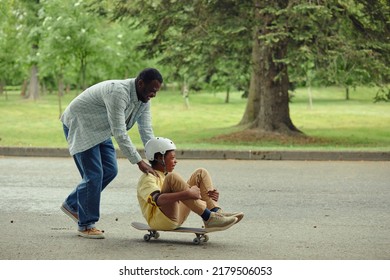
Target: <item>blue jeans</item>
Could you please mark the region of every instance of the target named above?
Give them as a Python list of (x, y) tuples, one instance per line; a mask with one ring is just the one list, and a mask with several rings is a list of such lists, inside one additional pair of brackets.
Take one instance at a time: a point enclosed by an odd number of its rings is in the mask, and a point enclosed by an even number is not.
[[(77, 186), (67, 198), (65, 202), (70, 210), (75, 213), (78, 213), (79, 220), (78, 224), (79, 230), (84, 230), (94, 228), (96, 223), (99, 219), (100, 215), (100, 203), (101, 193), (105, 188), (116, 176), (118, 171), (115, 148), (114, 147), (111, 138), (83, 152), (78, 153), (73, 156), (74, 160), (82, 178), (81, 182)], [(64, 124), (64, 134), (67, 139), (69, 129)]]

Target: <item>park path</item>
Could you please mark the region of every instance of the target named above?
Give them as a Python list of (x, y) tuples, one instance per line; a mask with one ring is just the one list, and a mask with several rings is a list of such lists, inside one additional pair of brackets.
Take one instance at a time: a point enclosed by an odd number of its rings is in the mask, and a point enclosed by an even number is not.
[[(106, 240), (86, 240), (77, 236), (75, 224), (58, 209), (65, 197), (79, 181), (78, 174), (71, 158), (9, 157), (0, 157), (0, 260), (27, 260), (110, 259), (114, 260), (187, 259), (202, 259), (205, 253), (208, 259), (219, 259), (232, 260), (236, 259), (301, 260), (323, 259), (327, 260), (352, 259), (375, 260), (390, 259), (390, 161), (262, 161), (230, 160), (181, 160), (175, 170), (186, 177), (197, 167), (204, 167), (209, 170), (220, 193), (220, 202), (225, 210), (239, 210), (245, 212), (244, 219), (229, 230), (210, 234), (209, 242), (194, 248), (191, 234), (161, 233), (160, 239), (143, 242), (143, 233), (130, 227), (131, 221), (143, 221), (137, 204), (135, 187), (141, 171), (124, 159), (119, 159), (119, 175), (103, 193), (101, 207), (101, 220), (98, 225), (106, 231)], [(193, 214), (187, 221), (187, 225), (199, 226), (202, 222)]]

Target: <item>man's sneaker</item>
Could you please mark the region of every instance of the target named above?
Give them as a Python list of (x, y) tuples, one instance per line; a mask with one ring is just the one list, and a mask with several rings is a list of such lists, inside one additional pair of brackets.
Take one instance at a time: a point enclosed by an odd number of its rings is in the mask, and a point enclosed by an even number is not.
[(232, 217), (227, 217), (220, 214), (219, 213), (211, 212), (210, 217), (207, 221), (204, 221), (206, 231), (219, 231), (227, 229), (236, 223), (237, 219), (236, 217), (230, 216)]
[(242, 212), (225, 212), (221, 209), (220, 209), (216, 212), (226, 217), (230, 217), (232, 216), (237, 218), (237, 222), (235, 223), (237, 223), (244, 217), (244, 213)]
[(68, 216), (74, 221), (77, 223), (78, 223), (78, 214), (71, 211), (68, 207), (65, 202), (61, 205), (60, 209)]
[(92, 239), (104, 239), (105, 237), (102, 231), (99, 230), (95, 228), (90, 228), (92, 229), (88, 229), (81, 231), (79, 229), (78, 234), (79, 236)]

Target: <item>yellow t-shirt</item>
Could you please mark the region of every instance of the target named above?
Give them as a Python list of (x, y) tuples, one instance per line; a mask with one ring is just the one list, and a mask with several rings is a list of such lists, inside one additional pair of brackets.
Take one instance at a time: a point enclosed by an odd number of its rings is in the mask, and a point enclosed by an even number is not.
[(164, 172), (156, 171), (160, 177), (158, 178), (151, 174), (148, 175), (144, 174), (140, 177), (137, 188), (137, 196), (138, 200), (142, 213), (148, 224), (151, 228), (159, 230), (171, 230), (176, 228), (180, 225), (168, 218), (160, 209), (153, 200), (151, 194), (157, 191), (160, 192), (165, 178)]

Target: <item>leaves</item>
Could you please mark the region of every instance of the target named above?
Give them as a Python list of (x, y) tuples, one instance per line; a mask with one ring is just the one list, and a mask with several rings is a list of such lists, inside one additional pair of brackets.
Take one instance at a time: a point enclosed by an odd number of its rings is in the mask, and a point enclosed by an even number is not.
[[(248, 86), (251, 69), (251, 57), (254, 31), (259, 31), (256, 39), (271, 47), (285, 42), (289, 47), (285, 57), (274, 57), (274, 61), (288, 65), (290, 79), (304, 84), (309, 71), (318, 84), (336, 84), (351, 83), (355, 84), (373, 82), (377, 84), (384, 84), (389, 81), (390, 47), (389, 6), (387, 0), (347, 0), (311, 1), (295, 0), (283, 1), (247, 0), (243, 1), (225, 0), (203, 0), (185, 1), (163, 0), (142, 1), (138, 0), (119, 0), (113, 1), (81, 0), (41, 0), (37, 7), (35, 1), (21, 0), (0, 0), (0, 48), (0, 75), (6, 79), (20, 79), (29, 55), (32, 42), (40, 42), (39, 57), (33, 58), (40, 63), (42, 76), (64, 71), (71, 81), (75, 79), (83, 59), (88, 59), (87, 77), (90, 83), (101, 78), (135, 74), (134, 68), (145, 66), (148, 60), (155, 59), (172, 68), (176, 75), (182, 78), (187, 77), (195, 83), (203, 82), (223, 86), (227, 83), (237, 87)], [(20, 71), (4, 71), (16, 68)]]

